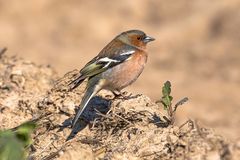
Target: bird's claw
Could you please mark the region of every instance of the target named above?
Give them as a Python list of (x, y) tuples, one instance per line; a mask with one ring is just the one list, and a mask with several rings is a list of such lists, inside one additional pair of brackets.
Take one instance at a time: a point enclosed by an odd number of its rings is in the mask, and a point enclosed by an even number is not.
[(104, 96), (109, 99), (125, 99), (123, 100), (129, 99), (132, 95), (132, 93), (128, 93), (127, 91), (120, 92), (122, 91), (112, 91), (112, 94)]
[(120, 92), (122, 91), (116, 91), (118, 92), (113, 92), (115, 100), (116, 99), (125, 99), (125, 100), (132, 96), (132, 93), (128, 93), (127, 91)]

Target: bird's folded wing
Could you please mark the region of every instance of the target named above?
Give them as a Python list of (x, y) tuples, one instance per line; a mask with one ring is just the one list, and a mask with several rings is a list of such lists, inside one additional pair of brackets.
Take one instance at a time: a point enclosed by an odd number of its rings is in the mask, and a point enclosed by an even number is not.
[(90, 77), (105, 71), (108, 69), (113, 67), (124, 62), (124, 61), (128, 60), (135, 51), (133, 50), (129, 50), (131, 51), (124, 52), (110, 56), (106, 57), (96, 57), (84, 66), (85, 67), (81, 69), (80, 73), (86, 77)]
[(86, 78), (91, 77), (98, 74), (103, 72), (111, 68), (128, 60), (135, 51), (136, 50), (130, 50), (126, 51), (123, 51), (120, 53), (109, 56), (110, 55), (103, 57), (105, 56), (98, 56), (94, 58), (83, 67), (80, 71), (80, 75), (76, 78), (69, 84), (70, 88), (69, 90), (72, 90), (79, 86)]

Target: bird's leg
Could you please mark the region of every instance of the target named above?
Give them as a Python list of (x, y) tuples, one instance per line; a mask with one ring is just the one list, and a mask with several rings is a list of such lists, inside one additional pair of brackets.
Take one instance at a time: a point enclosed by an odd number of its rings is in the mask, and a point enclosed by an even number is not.
[(130, 97), (132, 94), (130, 93), (129, 95), (128, 92), (124, 91), (122, 92), (118, 90), (115, 90), (111, 92), (113, 93), (115, 97), (114, 98), (126, 99)]
[(132, 94), (131, 93), (129, 94), (128, 92), (124, 91), (122, 92), (118, 90), (111, 90), (112, 95), (106, 95), (106, 98), (109, 99), (129, 99)]

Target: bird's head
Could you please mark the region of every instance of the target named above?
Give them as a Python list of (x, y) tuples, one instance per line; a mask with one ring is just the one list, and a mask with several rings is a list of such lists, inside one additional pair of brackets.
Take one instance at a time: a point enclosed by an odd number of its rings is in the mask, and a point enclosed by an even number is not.
[(127, 44), (140, 48), (145, 49), (148, 42), (154, 41), (155, 39), (151, 37), (146, 35), (143, 31), (137, 30), (130, 30), (122, 33), (118, 36), (117, 37), (118, 39)]

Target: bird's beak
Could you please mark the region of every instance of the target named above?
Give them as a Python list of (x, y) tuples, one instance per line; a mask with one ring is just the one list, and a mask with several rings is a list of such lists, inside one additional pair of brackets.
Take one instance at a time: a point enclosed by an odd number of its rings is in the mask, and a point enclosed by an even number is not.
[(143, 41), (145, 42), (143, 43), (147, 43), (155, 40), (156, 39), (149, 36), (146, 36)]

